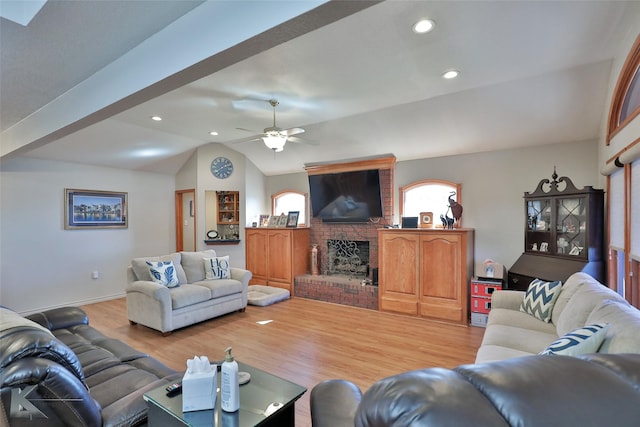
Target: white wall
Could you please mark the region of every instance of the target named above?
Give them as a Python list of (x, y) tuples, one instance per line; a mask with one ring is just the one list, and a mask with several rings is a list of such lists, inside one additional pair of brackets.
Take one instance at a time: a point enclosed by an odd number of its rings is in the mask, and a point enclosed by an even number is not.
[[(568, 176), (578, 188), (588, 185), (598, 187), (597, 141), (585, 141), (567, 144), (543, 145), (530, 148), (407, 161), (398, 161), (395, 168), (394, 185), (395, 222), (399, 223), (399, 187), (424, 179), (444, 179), (462, 184), (463, 226), (467, 228), (475, 228), (475, 256), (477, 260), (491, 258), (510, 267), (524, 250), (524, 229), (525, 223), (524, 192), (533, 192), (541, 179), (550, 179), (555, 165), (559, 176)], [(309, 192), (307, 173), (267, 177), (267, 190), (270, 194), (287, 189)]]
[[(175, 250), (174, 176), (139, 172), (25, 158), (16, 158), (2, 163), (0, 178), (0, 303), (22, 313), (66, 305), (79, 305), (124, 295), (126, 280), (126, 268), (133, 257), (167, 253)], [(128, 192), (129, 225), (126, 229), (64, 230), (64, 192), (66, 188)], [(93, 271), (99, 271), (99, 279), (90, 278)]]

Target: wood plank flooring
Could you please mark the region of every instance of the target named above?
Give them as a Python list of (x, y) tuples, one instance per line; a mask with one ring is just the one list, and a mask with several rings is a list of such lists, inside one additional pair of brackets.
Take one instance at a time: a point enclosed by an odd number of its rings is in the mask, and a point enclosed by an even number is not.
[[(232, 346), (234, 355), (238, 360), (303, 386), (309, 389), (296, 404), (296, 427), (310, 427), (309, 394), (314, 385), (326, 379), (335, 378), (349, 379), (364, 390), (377, 380), (404, 371), (438, 366), (450, 368), (462, 364), (473, 362), (484, 332), (483, 328), (459, 326), (300, 298), (295, 298), (266, 307), (248, 306), (246, 311), (233, 313), (176, 331), (164, 338), (159, 332), (140, 325), (131, 326), (127, 320), (125, 300), (119, 299), (83, 306), (89, 317), (90, 323), (106, 335), (123, 340), (135, 348), (157, 358), (175, 370), (184, 370), (186, 360), (197, 355), (205, 355), (211, 360), (223, 359), (225, 347)], [(265, 326), (257, 323), (264, 320), (273, 320)]]

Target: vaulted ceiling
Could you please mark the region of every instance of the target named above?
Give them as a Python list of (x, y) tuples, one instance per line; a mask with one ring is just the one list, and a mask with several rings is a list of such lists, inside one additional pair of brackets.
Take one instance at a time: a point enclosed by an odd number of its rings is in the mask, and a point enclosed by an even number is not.
[[(265, 175), (301, 172), (304, 164), (390, 153), (403, 160), (595, 139), (601, 136), (614, 55), (619, 53), (620, 41), (640, 32), (640, 2), (632, 1), (330, 1), (102, 1), (80, 2), (49, 0), (26, 26), (0, 17), (0, 102), (2, 159), (19, 155), (154, 172), (175, 173), (198, 146), (214, 142), (225, 144), (247, 156)], [(283, 152), (275, 153), (259, 141), (235, 143), (274, 124), (269, 99), (277, 99), (276, 122), (281, 128), (304, 127), (303, 137), (320, 143), (313, 145), (288, 142)], [(416, 34), (411, 27), (419, 18), (430, 18), (437, 24), (428, 34)], [(446, 80), (441, 75), (450, 68), (461, 71), (457, 79)], [(162, 121), (150, 120), (156, 114)]]

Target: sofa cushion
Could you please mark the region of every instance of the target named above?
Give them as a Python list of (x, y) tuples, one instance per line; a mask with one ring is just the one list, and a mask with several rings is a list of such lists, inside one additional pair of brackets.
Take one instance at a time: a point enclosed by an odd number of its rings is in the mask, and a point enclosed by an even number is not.
[(137, 280), (144, 281), (152, 281), (152, 278), (148, 268), (147, 261), (155, 262), (164, 261), (172, 261), (176, 270), (176, 275), (177, 275), (179, 284), (183, 284), (188, 283), (187, 278), (181, 264), (181, 253), (171, 253), (173, 254), (159, 256), (134, 258), (131, 263), (132, 268)]
[(185, 285), (171, 289), (171, 294), (172, 308), (173, 310), (199, 303), (200, 302), (206, 301), (212, 298), (211, 290), (206, 287), (190, 284)]
[(230, 279), (230, 269), (229, 256), (209, 258), (204, 258), (203, 260), (205, 272), (205, 280), (226, 279)]
[(520, 311), (527, 313), (547, 323), (551, 321), (551, 317), (554, 304), (560, 293), (562, 286), (562, 282), (558, 281), (549, 282), (538, 279), (534, 279), (530, 284), (520, 307)]
[(195, 285), (207, 288), (211, 291), (211, 298), (216, 298), (239, 293), (243, 292), (243, 284), (239, 280), (231, 279), (219, 279), (215, 280), (205, 280), (195, 283)]
[(572, 331), (564, 335), (552, 343), (544, 350), (539, 354), (546, 355), (559, 355), (574, 356), (597, 352), (605, 337), (608, 326), (606, 323), (595, 323)]
[(571, 275), (563, 284), (562, 288), (554, 306), (552, 314), (552, 323), (557, 325), (559, 317), (571, 298), (579, 288), (588, 282), (592, 282), (596, 279), (585, 273), (579, 272)]
[(640, 311), (632, 306), (624, 300), (605, 300), (600, 303), (600, 305), (593, 310), (587, 319), (587, 323), (600, 322), (607, 322), (609, 326), (606, 336), (599, 351), (603, 353), (640, 353)]
[(601, 284), (594, 279), (587, 280), (575, 291), (574, 295), (570, 298), (562, 312), (558, 318), (557, 327), (558, 335), (561, 336), (575, 329), (582, 327), (588, 323), (597, 323), (601, 321), (588, 322), (588, 318), (591, 312), (605, 300), (623, 300), (623, 298), (612, 290)]
[(203, 260), (205, 258), (215, 258), (216, 254), (215, 250), (204, 250), (206, 251), (194, 252), (181, 252), (182, 264), (186, 277), (188, 283), (192, 284), (200, 281), (205, 280), (205, 272)]
[(177, 276), (175, 267), (172, 261), (160, 261), (156, 262), (152, 261), (147, 261), (147, 263), (152, 280), (156, 283), (166, 286), (170, 288), (174, 287), (179, 286), (179, 282)]

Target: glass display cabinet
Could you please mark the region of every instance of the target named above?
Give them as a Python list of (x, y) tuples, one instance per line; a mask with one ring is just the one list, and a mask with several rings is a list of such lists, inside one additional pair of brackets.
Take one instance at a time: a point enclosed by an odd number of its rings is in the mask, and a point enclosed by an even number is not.
[(604, 192), (588, 186), (578, 190), (568, 177), (558, 177), (555, 169), (551, 180), (545, 179), (541, 180), (533, 193), (525, 192), (525, 246), (523, 254), (509, 271), (508, 289), (526, 289), (533, 278), (539, 278), (547, 280), (565, 280), (576, 271), (585, 271), (599, 280), (603, 280), (603, 214)]

